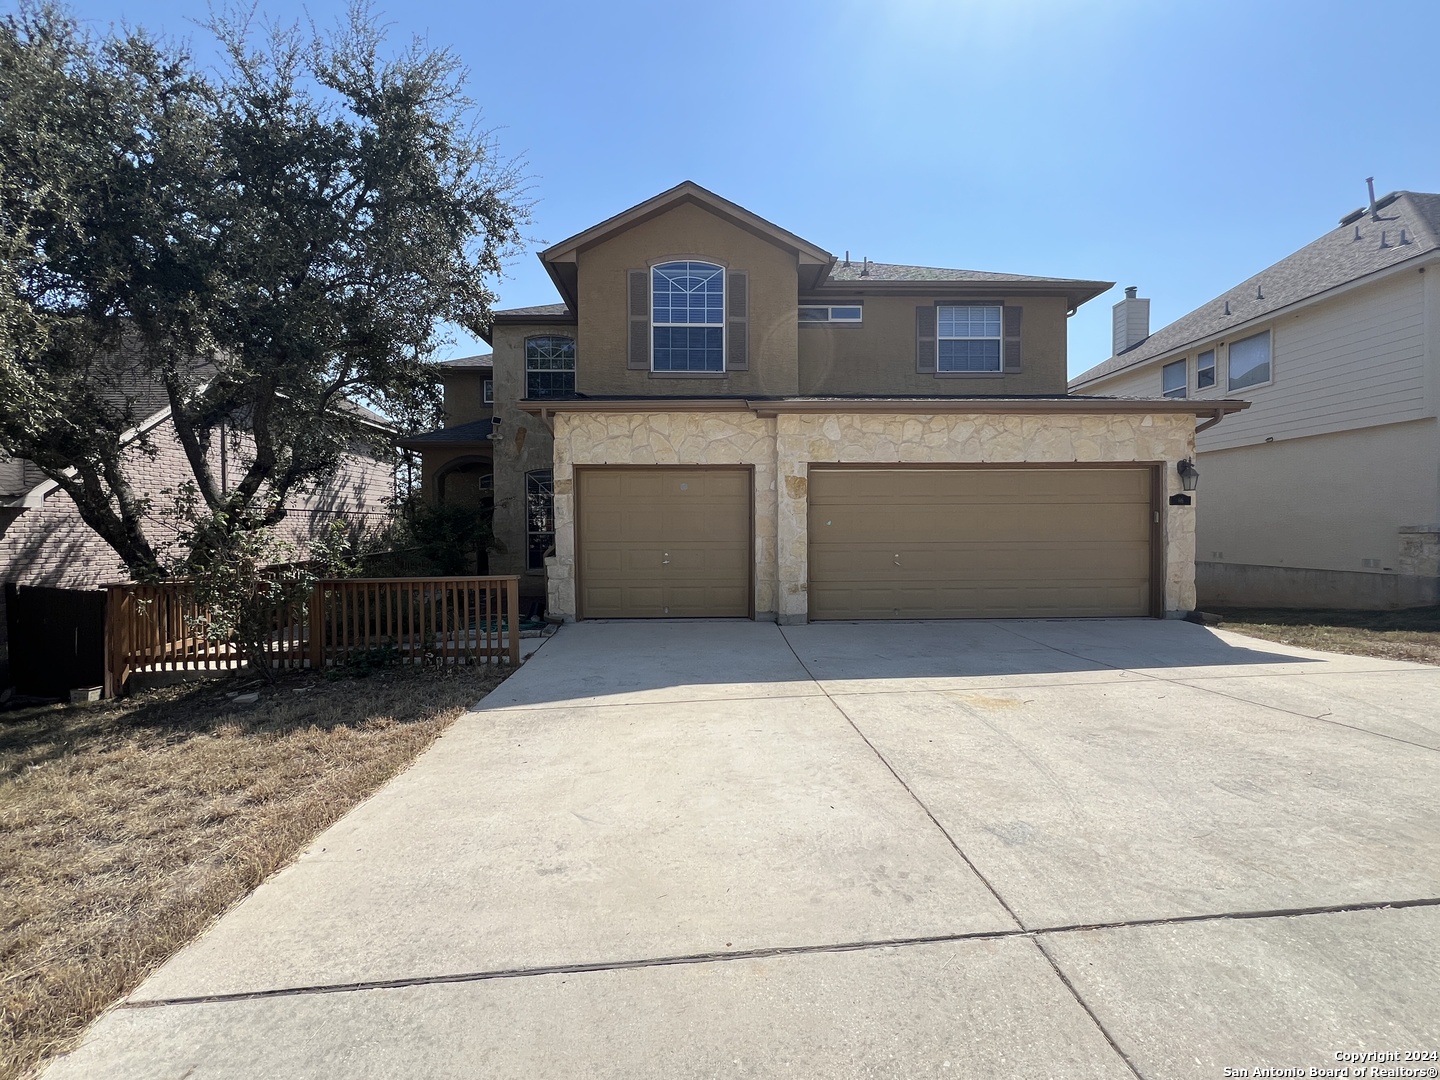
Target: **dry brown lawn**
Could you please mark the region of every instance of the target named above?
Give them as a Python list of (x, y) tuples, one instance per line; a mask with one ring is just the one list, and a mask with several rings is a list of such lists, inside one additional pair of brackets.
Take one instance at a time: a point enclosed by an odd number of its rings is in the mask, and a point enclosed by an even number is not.
[(1224, 616), (1224, 629), (1304, 648), (1440, 665), (1440, 606), (1397, 611), (1375, 612), (1333, 610), (1231, 609), (1210, 609)]
[(297, 855), (311, 838), (405, 767), (459, 715), (499, 683), (508, 668), (374, 674), (362, 680), (295, 675), (261, 690), (259, 703), (238, 706), (225, 695), (238, 689), (235, 680), (146, 693), (116, 702), (0, 714), (0, 1079), (22, 1078), (72, 1042), (90, 1021), (262, 880)]

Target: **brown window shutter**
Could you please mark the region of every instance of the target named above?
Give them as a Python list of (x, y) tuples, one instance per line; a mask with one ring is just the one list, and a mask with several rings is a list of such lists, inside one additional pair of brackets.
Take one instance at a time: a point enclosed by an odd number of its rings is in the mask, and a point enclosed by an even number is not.
[(916, 307), (916, 370), (920, 373), (936, 373), (937, 333), (937, 313), (934, 304)]
[(1003, 311), (1004, 328), (1003, 359), (1003, 370), (1008, 373), (1017, 373), (1022, 370), (1023, 356), (1021, 328), (1023, 308), (1016, 306), (1004, 306)]
[(628, 272), (629, 286), (629, 324), (628, 369), (649, 369), (651, 349), (650, 334), (651, 321), (650, 300), (650, 274), (648, 270), (633, 270)]
[(748, 369), (748, 271), (728, 271), (726, 286), (727, 322), (727, 346), (726, 369), (736, 371)]

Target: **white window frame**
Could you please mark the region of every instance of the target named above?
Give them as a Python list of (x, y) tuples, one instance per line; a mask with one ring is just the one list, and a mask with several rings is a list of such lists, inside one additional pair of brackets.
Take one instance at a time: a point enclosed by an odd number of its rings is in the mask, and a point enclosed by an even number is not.
[[(1274, 338), (1272, 330), (1268, 328), (1226, 344), (1227, 392), (1247, 391), (1272, 384), (1274, 380), (1275, 357), (1274, 352)], [(1231, 358), (1234, 345), (1250, 341), (1263, 336), (1267, 339), (1267, 375), (1264, 380), (1237, 387), (1234, 383), (1231, 366)]]
[[(1217, 387), (1218, 381), (1217, 351), (1214, 346), (1206, 350), (1202, 350), (1197, 356), (1196, 383), (1197, 391)], [(1208, 386), (1201, 385), (1201, 373), (1208, 370), (1210, 372), (1211, 380)], [(1210, 357), (1208, 367), (1203, 363), (1206, 356)]]
[[(824, 318), (799, 319), (800, 325), (862, 325), (864, 312), (862, 303), (815, 304), (798, 304), (798, 311), (825, 312)], [(853, 310), (859, 313), (853, 317), (840, 317), (834, 313), (839, 310)]]
[[(537, 334), (526, 337), (522, 346), (524, 354), (524, 372), (525, 378), (524, 395), (527, 400), (539, 400), (530, 398), (530, 375), (535, 374), (551, 374), (568, 371), (572, 378), (571, 394), (575, 392), (576, 361), (574, 355), (576, 342), (572, 335), (564, 334)], [(540, 340), (561, 340), (570, 341), (572, 348), (571, 366), (567, 368), (530, 368), (529, 343)]]
[[(1162, 396), (1167, 398), (1184, 399), (1189, 396), (1189, 377), (1188, 358), (1182, 358), (1162, 365), (1161, 371), (1162, 381)], [(1182, 375), (1182, 381), (1178, 387), (1168, 390), (1165, 385), (1166, 373), (1178, 367)]]
[[(1000, 374), (1004, 372), (1004, 328), (1005, 320), (1003, 304), (936, 304), (936, 372), (940, 374), (966, 374), (985, 375)], [(948, 308), (971, 308), (994, 309), (998, 314), (999, 333), (995, 335), (957, 337), (941, 334), (942, 312)], [(995, 341), (999, 344), (996, 367), (987, 369), (947, 368), (943, 367), (940, 346), (943, 341)]]
[(483, 379), (483, 389), (482, 394), (483, 404), (494, 404), (493, 381), (493, 377)]
[[(650, 279), (650, 319), (649, 340), (651, 372), (663, 375), (710, 375), (723, 374), (728, 371), (728, 329), (727, 322), (729, 295), (728, 269), (724, 265), (701, 258), (671, 258), (652, 264), (649, 269)], [(660, 268), (678, 263), (684, 263), (707, 267), (719, 271), (721, 287), (721, 314), (719, 323), (660, 323), (655, 320), (656, 299), (655, 278)], [(721, 329), (721, 365), (720, 369), (660, 369), (655, 366), (655, 330), (662, 327), (669, 329), (688, 328)]]

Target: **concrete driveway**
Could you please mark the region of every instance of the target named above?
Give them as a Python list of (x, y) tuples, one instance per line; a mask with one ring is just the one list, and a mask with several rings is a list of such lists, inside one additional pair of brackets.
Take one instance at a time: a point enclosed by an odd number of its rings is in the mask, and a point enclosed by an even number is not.
[(565, 628), (408, 771), (343, 820), (101, 1020), (46, 1078), (397, 1077), (1222, 1077), (1229, 1070), (1341, 1068), (1344, 1054), (1440, 1052), (1440, 668), (1313, 653), (1170, 621), (1035, 621), (816, 625), (790, 628), (740, 622), (587, 623)]

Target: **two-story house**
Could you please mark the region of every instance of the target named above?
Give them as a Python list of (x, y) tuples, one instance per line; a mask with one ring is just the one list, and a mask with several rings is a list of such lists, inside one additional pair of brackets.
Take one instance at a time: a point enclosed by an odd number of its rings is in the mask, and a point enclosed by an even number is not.
[(1440, 213), (1440, 195), (1400, 191), (1346, 215), (1334, 230), (1151, 335), (1147, 301), (1131, 289), (1115, 309), (1113, 356), (1071, 381), (1073, 391), (1086, 394), (1159, 395), (1199, 406), (1240, 394), (1253, 402), (1253, 409), (1197, 439), (1204, 503), (1199, 511), (1197, 579), (1201, 604), (1379, 609), (1440, 604)]
[(1193, 609), (1193, 518), (1178, 467), (1192, 456), (1197, 413), (1212, 421), (1244, 403), (1076, 398), (1066, 393), (1066, 317), (1111, 283), (884, 264), (837, 256), (688, 181), (539, 253), (563, 302), (497, 313), (492, 327), (494, 528), (505, 549), (491, 556), (492, 571), (521, 573), (531, 595), (545, 589), (550, 613), (574, 618), (728, 616), (778, 620), (1024, 616), (1159, 616)]

